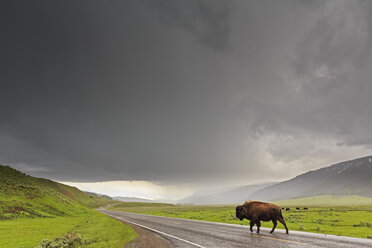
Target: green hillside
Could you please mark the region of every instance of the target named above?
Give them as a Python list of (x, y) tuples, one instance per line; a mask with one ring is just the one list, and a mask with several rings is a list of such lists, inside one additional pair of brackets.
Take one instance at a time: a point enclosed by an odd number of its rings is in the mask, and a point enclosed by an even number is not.
[(104, 206), (113, 201), (109, 199), (108, 198), (90, 194), (85, 193), (75, 187), (73, 187), (46, 179), (42, 178), (35, 178), (36, 180), (37, 181), (44, 185), (53, 189), (67, 197), (75, 201), (84, 206), (92, 208), (97, 208), (101, 206)]
[[(56, 240), (62, 240), (66, 237), (79, 237), (79, 243), (78, 247), (91, 248), (112, 247), (122, 247), (127, 243), (134, 239), (137, 235), (131, 227), (122, 223), (94, 210), (94, 208), (107, 205), (114, 202), (106, 197), (103, 197), (85, 193), (74, 187), (69, 186), (46, 179), (32, 177), (27, 175), (8, 166), (4, 166), (0, 165), (0, 241), (0, 247), (7, 247), (28, 248), (37, 247), (44, 239), (42, 247), (63, 247), (61, 246), (49, 246), (44, 242), (53, 242)], [(67, 247), (77, 247), (73, 245)]]
[(105, 205), (110, 201), (106, 198), (97, 196), (92, 196), (88, 195), (74, 187), (67, 186), (47, 179), (35, 178), (27, 175), (8, 166), (4, 166), (0, 165), (0, 219), (10, 219), (18, 217), (45, 217), (68, 216), (75, 216), (85, 213), (90, 208), (94, 208)]

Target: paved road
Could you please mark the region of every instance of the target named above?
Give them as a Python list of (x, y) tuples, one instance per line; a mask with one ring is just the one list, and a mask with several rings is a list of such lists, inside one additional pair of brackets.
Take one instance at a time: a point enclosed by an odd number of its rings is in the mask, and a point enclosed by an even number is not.
[(212, 248), (229, 248), (252, 247), (256, 248), (263, 247), (274, 247), (278, 248), (297, 247), (332, 247), (337, 248), (346, 247), (350, 248), (355, 247), (357, 248), (372, 247), (372, 240), (320, 234), (292, 231), (288, 235), (282, 230), (276, 229), (272, 235), (268, 232), (272, 229), (262, 228), (260, 234), (255, 233), (251, 234), (248, 226), (200, 221), (172, 218), (146, 215), (99, 209), (99, 211), (120, 220), (148, 229), (159, 234), (171, 242), (172, 247), (181, 248), (187, 247)]

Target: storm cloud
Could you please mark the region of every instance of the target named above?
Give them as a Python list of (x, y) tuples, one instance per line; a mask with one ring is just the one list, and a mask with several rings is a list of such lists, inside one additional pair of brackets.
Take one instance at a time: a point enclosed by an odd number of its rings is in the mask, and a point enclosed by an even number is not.
[(225, 184), (285, 179), (307, 170), (370, 154), (372, 143), (372, 53), (372, 2), (366, 1), (158, 1), (39, 1), (33, 2), (5, 1), (1, 2), (0, 77), (0, 161), (18, 168), (30, 174), (64, 181), (87, 182), (118, 180), (140, 180), (160, 183), (213, 181)]

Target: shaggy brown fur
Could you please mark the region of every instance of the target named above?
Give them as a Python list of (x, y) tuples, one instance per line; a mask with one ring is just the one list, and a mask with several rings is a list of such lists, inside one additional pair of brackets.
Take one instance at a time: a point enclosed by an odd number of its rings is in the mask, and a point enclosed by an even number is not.
[(253, 233), (253, 227), (256, 223), (257, 229), (258, 234), (260, 230), (261, 222), (259, 221), (272, 221), (274, 225), (270, 233), (273, 233), (277, 225), (277, 221), (284, 225), (287, 235), (288, 233), (288, 229), (281, 213), (281, 208), (276, 205), (268, 203), (256, 201), (249, 201), (240, 206), (236, 206), (236, 217), (241, 220), (246, 219), (250, 220), (250, 229)]

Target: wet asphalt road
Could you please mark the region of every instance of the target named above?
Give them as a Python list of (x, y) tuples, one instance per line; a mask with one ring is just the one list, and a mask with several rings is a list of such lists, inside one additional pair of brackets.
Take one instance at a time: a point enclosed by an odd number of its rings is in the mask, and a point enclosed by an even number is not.
[[(115, 218), (141, 227), (155, 232), (170, 241), (171, 245), (176, 248), (180, 247), (219, 248), (261, 247), (265, 248), (270, 247), (280, 248), (295, 247), (312, 247), (357, 248), (372, 247), (372, 240), (320, 234), (292, 231), (287, 235), (284, 230), (276, 229), (272, 235), (268, 232), (272, 229), (262, 228), (259, 234), (255, 233), (251, 234), (248, 226), (200, 221), (172, 218), (146, 215), (99, 209), (99, 211)], [(277, 226), (280, 227), (280, 222)]]

